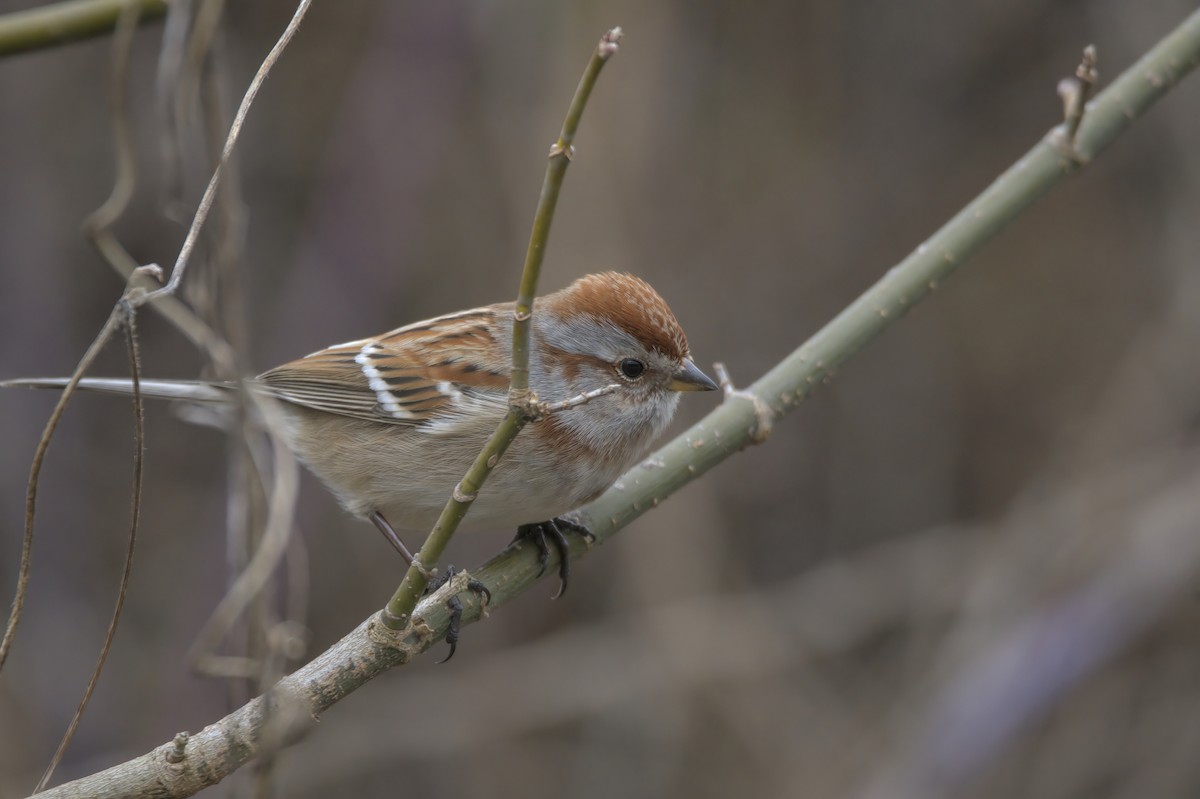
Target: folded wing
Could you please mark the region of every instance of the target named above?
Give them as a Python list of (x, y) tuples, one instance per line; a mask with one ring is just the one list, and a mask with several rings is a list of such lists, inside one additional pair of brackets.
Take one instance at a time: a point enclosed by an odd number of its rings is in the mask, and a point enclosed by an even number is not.
[(259, 376), (258, 383), (273, 396), (290, 403), (333, 414), (384, 423), (415, 426), (432, 425), (480, 402), (504, 404), (509, 381), (508, 347), (493, 339), (498, 328), (496, 321), (505, 306), (495, 306), (440, 317), (401, 328), (378, 337), (337, 345), (275, 368)]

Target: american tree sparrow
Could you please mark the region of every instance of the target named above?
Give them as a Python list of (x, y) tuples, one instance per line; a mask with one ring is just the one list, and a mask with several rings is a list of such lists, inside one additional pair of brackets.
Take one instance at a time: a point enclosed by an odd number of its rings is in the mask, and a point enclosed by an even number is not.
[[(428, 530), (434, 525), (449, 495), (507, 411), (514, 305), (505, 303), (439, 316), (372, 337), (333, 346), (269, 370), (248, 383), (252, 388), (280, 401), (289, 446), (352, 514), (372, 520), (411, 562), (410, 556), (388, 522), (405, 529)], [(530, 387), (550, 406), (611, 385), (616, 387), (580, 405), (548, 415), (519, 434), (477, 497), (462, 529), (516, 527), (540, 546), (543, 570), (547, 561), (546, 534), (560, 548), (560, 575), (565, 589), (568, 568), (563, 529), (586, 531), (559, 517), (597, 497), (643, 456), (672, 419), (680, 391), (713, 390), (717, 385), (692, 362), (684, 332), (664, 300), (643, 279), (611, 272), (585, 276), (563, 290), (537, 299), (531, 327)], [(144, 396), (205, 402), (228, 402), (231, 386), (187, 381), (142, 380)], [(83, 379), (80, 388), (123, 393), (132, 391), (128, 379)], [(24, 379), (4, 384), (62, 388), (63, 379)]]

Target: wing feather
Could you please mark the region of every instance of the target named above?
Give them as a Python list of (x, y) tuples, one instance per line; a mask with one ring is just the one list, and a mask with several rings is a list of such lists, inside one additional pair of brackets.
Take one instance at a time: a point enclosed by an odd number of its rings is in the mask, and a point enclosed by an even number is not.
[(275, 368), (259, 376), (258, 383), (277, 399), (323, 412), (383, 423), (416, 426), (430, 425), (455, 415), (465, 396), (478, 401), (503, 401), (509, 383), (508, 306), (501, 305), (457, 313), (410, 325), (373, 338), (336, 345)]

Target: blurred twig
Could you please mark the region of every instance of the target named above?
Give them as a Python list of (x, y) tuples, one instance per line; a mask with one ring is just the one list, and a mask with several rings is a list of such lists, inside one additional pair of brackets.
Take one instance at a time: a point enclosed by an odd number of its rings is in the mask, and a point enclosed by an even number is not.
[[(287, 549), (297, 482), (296, 461), (284, 444), (277, 427), (282, 423), (269, 400), (250, 396), (272, 441), (274, 459), (275, 479), (270, 498), (263, 545), (255, 554), (250, 564), (234, 583), (202, 631), (192, 649), (194, 659), (208, 665), (217, 665), (223, 661), (210, 659), (209, 651), (228, 631), (236, 618), (261, 589)], [(165, 285), (140, 297), (139, 303), (173, 302), (221, 184), (222, 175), (236, 146), (246, 117), (263, 83), (299, 28), (311, 4), (311, 0), (300, 0), (289, 23), (256, 72), (240, 103), (206, 189), (201, 199), (169, 279)], [(226, 340), (211, 334), (202, 343), (222, 373), (233, 371), (234, 353)], [(211, 31), (201, 35), (206, 47), (211, 38)], [(205, 6), (219, 12), (220, 3)]]
[(184, 80), (182, 69), (192, 17), (192, 0), (174, 0), (169, 8), (164, 25), (156, 74), (156, 106), (161, 117), (159, 123), (162, 133), (159, 141), (160, 157), (159, 180), (160, 202), (164, 215), (183, 224), (188, 220), (182, 196), (184, 191), (184, 146), (182, 141), (186, 111), (181, 99), (180, 87)]
[[(108, 89), (115, 148), (116, 174), (112, 190), (108, 198), (84, 220), (83, 228), (85, 235), (105, 260), (124, 281), (128, 281), (138, 264), (123, 246), (112, 231), (112, 227), (128, 207), (136, 186), (136, 172), (127, 94), (125, 87), (135, 26), (143, 13), (140, 3), (125, 3), (114, 40), (112, 65), (109, 74)], [(155, 307), (186, 336), (199, 346), (213, 338), (212, 332), (177, 298), (165, 297)]]
[[(598, 540), (608, 537), (663, 498), (753, 441), (764, 409), (775, 416), (789, 412), (839, 365), (916, 303), (985, 242), (1047, 190), (1084, 164), (1063, 158), (1052, 141), (1053, 132), (958, 215), (781, 364), (653, 456), (653, 466), (641, 465), (583, 511)], [(444, 635), (449, 620), (444, 597), (460, 587), (451, 585), (424, 599), (413, 612), (414, 623), (399, 634), (382, 630), (378, 617), (366, 620), (343, 639), (258, 698), (191, 737), (183, 758), (168, 764), (169, 743), (141, 757), (62, 787), (48, 796), (118, 796), (141, 793), (152, 784), (164, 795), (186, 796), (224, 777), (258, 754), (263, 741), (262, 718), (266, 703), (287, 709), (285, 736), (290, 740), (306, 732), (326, 709), (382, 672), (410, 660)], [(1081, 124), (1077, 141), (1082, 152), (1094, 156), (1200, 61), (1200, 14), (1198, 10), (1098, 97)], [(492, 588), (492, 602), (498, 605), (529, 588), (540, 576), (533, 550), (517, 549), (503, 553), (474, 573)], [(479, 618), (478, 601), (465, 603), (464, 622)], [(582, 556), (580, 545), (571, 554)]]
[[(993, 553), (972, 576), (973, 592), (959, 603), (959, 617), (928, 676), (931, 690), (911, 704), (900, 703), (890, 729), (893, 739), (890, 756), (874, 763), (861, 795), (867, 799), (960, 796), (965, 781), (997, 758), (1017, 734), (1042, 718), (1070, 692), (1154, 625), (1172, 605), (1194, 604), (1194, 589), (1200, 570), (1200, 502), (1195, 491), (1200, 474), (1194, 446), (1177, 455), (1171, 447), (1143, 461), (1135, 459), (1060, 490), (1059, 494), (1013, 515), (1005, 535), (995, 536), (1008, 550)], [(1045, 558), (1044, 547), (1020, 546), (1047, 538), (1088, 547), (1089, 552), (1029, 569), (1030, 557)], [(1004, 590), (988, 590), (983, 586), (1005, 586)]]
[[(118, 178), (111, 196), (89, 219), (87, 227), (101, 252), (120, 273), (128, 270), (128, 286), (100, 332), (81, 359), (51, 415), (33, 458), (27, 491), (25, 525), (17, 585), (9, 621), (0, 644), (0, 669), (6, 660), (17, 629), (28, 588), (38, 481), (45, 455), (58, 424), (79, 381), (105, 345), (125, 320), (131, 319), (139, 307), (155, 299), (178, 302), (174, 296), (211, 204), (220, 179), (220, 163), (214, 172), (168, 283), (163, 287), (149, 292), (143, 287), (149, 276), (163, 277), (158, 266), (132, 267), (132, 260), (107, 229), (127, 205), (133, 184), (132, 160), (127, 157), (128, 127), (122, 122), (120, 80), (126, 60), (120, 56), (115, 62), (114, 94), (118, 149)], [(275, 428), (279, 423), (271, 408), (264, 407), (262, 417), (276, 447), (275, 468), (276, 483), (269, 514), (267, 539), (273, 544), (256, 555), (253, 569), (246, 572), (221, 607), (224, 612), (245, 603), (245, 588), (258, 584), (268, 559), (272, 569), (285, 552), (296, 482), (296, 463)], [(246, 115), (263, 81), (302, 21), (312, 0), (301, 0), (289, 25), (256, 74), (240, 106), (221, 155), (221, 163), (228, 161)], [(234, 362), (229, 345), (198, 320), (194, 330), (213, 360), (228, 371)], [(210, 634), (224, 625), (227, 614), (218, 614), (206, 629)], [(126, 36), (131, 35), (134, 10), (126, 16)], [(122, 53), (121, 43), (129, 44), (124, 38), (118, 41), (118, 56)], [(188, 318), (196, 318), (180, 303)]]
[(493, 469), (517, 435), (541, 410), (529, 386), (529, 343), (533, 305), (545, 250), (561, 186), (573, 153), (572, 144), (588, 99), (603, 66), (618, 48), (623, 31), (618, 26), (604, 34), (590, 58), (569, 106), (560, 134), (551, 149), (532, 229), (514, 313), (512, 360), (509, 395), (509, 411), (453, 492), (435, 525), (382, 614), (383, 621), (390, 629), (401, 630), (409, 623), (411, 613), (428, 582), (428, 570), (435, 567), (449, 541)]
[[(299, 483), (298, 466), (280, 435), (272, 435), (272, 451), (275, 467), (274, 483), (269, 493), (266, 529), (259, 546), (248, 565), (229, 589), (194, 642), (191, 651), (191, 659), (206, 670), (213, 670), (218, 663), (226, 661), (209, 654), (233, 625), (235, 620), (260, 592), (286, 551), (290, 537), (292, 514)], [(227, 672), (245, 677), (253, 676), (252, 666), (248, 665), (244, 669)], [(254, 464), (260, 474), (266, 474), (267, 464)]]
[(58, 400), (47, 422), (34, 454), (27, 485), (24, 528), (16, 591), (4, 637), (0, 642), (0, 669), (2, 669), (9, 653), (20, 619), (27, 591), (32, 554), (34, 523), (36, 513), (38, 487), (42, 466), (54, 433), (77, 387), (78, 383), (107, 343), (126, 320), (132, 316), (134, 305), (128, 297), (142, 291), (136, 285), (146, 273), (158, 273), (157, 266), (141, 267), (131, 275), (130, 285), (116, 304), (102, 328), (80, 360)]
[(116, 174), (113, 187), (108, 198), (84, 220), (83, 230), (101, 255), (126, 282), (138, 264), (121, 244), (112, 231), (112, 226), (126, 210), (133, 196), (136, 184), (136, 173), (133, 141), (129, 116), (128, 97), (125, 88), (134, 30), (140, 13), (137, 4), (127, 4), (119, 18), (113, 42), (113, 55), (109, 72), (108, 91), (115, 150)]
[(182, 280), (200, 232), (205, 223), (221, 181), (223, 167), (228, 161), (236, 145), (247, 114), (263, 83), (297, 31), (311, 4), (311, 0), (300, 0), (292, 18), (256, 73), (239, 106), (222, 150), (220, 162), (215, 169), (203, 195), (189, 230), (166, 285), (146, 295), (144, 302), (154, 302), (165, 296), (174, 295)]
[(81, 720), (100, 677), (114, 639), (128, 589), (136, 546), (141, 508), (142, 481), (145, 449), (144, 409), (140, 386), (140, 360), (135, 311), (128, 305), (124, 324), (132, 385), (132, 402), (134, 421), (134, 442), (133, 469), (130, 504), (130, 525), (124, 562), (119, 582), (117, 598), (98, 658), (81, 700), (58, 747), (35, 789), (35, 794), (45, 788), (66, 751)]
[[(130, 46), (139, 9), (138, 4), (127, 4), (114, 43), (114, 57), (109, 86), (116, 151), (117, 175), (110, 197), (84, 221), (84, 231), (101, 255), (119, 274), (127, 279), (138, 264), (121, 244), (111, 228), (126, 209), (135, 189), (136, 175), (125, 85), (128, 69)], [(252, 579), (231, 596), (241, 598), (231, 604), (225, 604), (219, 616), (213, 619), (193, 650), (193, 658), (200, 669), (212, 667), (215, 672), (229, 677), (232, 660), (209, 657), (208, 650), (227, 629), (247, 601), (245, 588), (262, 588), (282, 553), (284, 544), (278, 538), (281, 518), (276, 507), (275, 521), (267, 525), (278, 534), (272, 537), (267, 560), (256, 559)], [(216, 355), (229, 351), (227, 341), (176, 296), (162, 296), (155, 307), (197, 345)], [(207, 48), (212, 41), (222, 3), (205, 3), (202, 7), (203, 23), (189, 41), (186, 75), (188, 87), (197, 84)], [(221, 204), (234, 236), (240, 231), (235, 198)], [(237, 659), (238, 668), (233, 673), (244, 676), (257, 671), (257, 667)], [(217, 146), (212, 169), (221, 165), (222, 151)], [(258, 474), (265, 474), (269, 467), (264, 457), (258, 464)], [(221, 197), (226, 198), (229, 181), (223, 181)], [(243, 574), (248, 565), (242, 562), (234, 573)], [(218, 246), (219, 256), (228, 256), (228, 248)], [(210, 114), (216, 110), (210, 101)], [(244, 412), (239, 419), (246, 422)], [(259, 684), (257, 691), (267, 687)]]
[(137, 7), (139, 20), (144, 22), (159, 18), (166, 13), (168, 3), (163, 0), (69, 0), (0, 16), (0, 57), (51, 47), (77, 40), (105, 34), (116, 27), (121, 12), (128, 7)]
[[(236, 414), (239, 427), (247, 433), (245, 444), (231, 453), (231, 459), (245, 468), (235, 470), (248, 478), (273, 473), (272, 485), (266, 492), (265, 529), (256, 547), (244, 540), (240, 551), (253, 553), (248, 562), (235, 564), (236, 578), (191, 647), (190, 658), (203, 673), (250, 680), (263, 674), (272, 674), (271, 683), (277, 678), (278, 663), (296, 658), (296, 641), (303, 641), (304, 635), (294, 629), (297, 625), (275, 624), (268, 618), (265, 589), (289, 547), (298, 477), (296, 462), (279, 433), (280, 418), (271, 401), (242, 392)], [(177, 302), (175, 294), (214, 202), (223, 210), (227, 231), (234, 239), (239, 238), (242, 226), (236, 198), (228, 193), (231, 158), (248, 112), (262, 85), (303, 21), (312, 0), (301, 0), (285, 30), (261, 64), (242, 99), (223, 144), (212, 153), (212, 172), (167, 285), (145, 298), (154, 304)], [(223, 7), (223, 0), (207, 0), (200, 5), (192, 35), (184, 37), (182, 27), (171, 40), (182, 53), (186, 41), (186, 57), (178, 58), (164, 47), (163, 62), (179, 67), (160, 74), (160, 90), (164, 74), (176, 76), (181, 84), (172, 119), (180, 126), (198, 88), (203, 88), (210, 123), (216, 124), (217, 100), (215, 86), (201, 77)], [(253, 656), (221, 656), (213, 653), (249, 605), (258, 601), (255, 622), (268, 650), (260, 662)], [(231, 530), (248, 537), (250, 517), (254, 517), (254, 496), (238, 497), (231, 497)], [(205, 344), (219, 371), (229, 371), (234, 351), (227, 338), (213, 333)], [(271, 441), (270, 456), (250, 440), (249, 431), (255, 422), (261, 422)], [(234, 245), (222, 240), (216, 246), (219, 263), (231, 263)], [(249, 414), (243, 402), (253, 402), (256, 413)], [(293, 590), (304, 590), (300, 583)]]
[[(85, 228), (91, 233), (93, 242), (119, 273), (125, 274), (127, 282), (136, 271), (136, 265), (111, 231), (111, 225), (127, 207), (135, 184), (131, 138), (124, 100), (124, 83), (128, 69), (129, 58), (140, 10), (136, 4), (128, 3), (123, 9), (118, 21), (113, 43), (113, 56), (110, 83), (110, 92), (117, 146), (117, 177), (110, 197), (85, 221)], [(117, 599), (98, 658), (81, 700), (54, 754), (35, 788), (35, 793), (44, 789), (69, 746), (101, 675), (117, 629), (130, 578), (141, 508), (141, 494), (144, 457), (144, 419), (140, 383), (140, 361), (136, 328), (136, 312), (131, 304), (125, 304), (124, 324), (133, 392), (135, 446), (131, 495), (131, 521), (125, 560), (119, 583)]]

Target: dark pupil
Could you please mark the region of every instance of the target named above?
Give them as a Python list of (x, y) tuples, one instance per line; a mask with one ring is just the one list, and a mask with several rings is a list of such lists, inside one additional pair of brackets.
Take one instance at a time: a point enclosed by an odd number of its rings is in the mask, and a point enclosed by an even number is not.
[(642, 362), (635, 359), (625, 359), (620, 364), (620, 370), (623, 375), (630, 379), (635, 379), (642, 375), (646, 367)]

